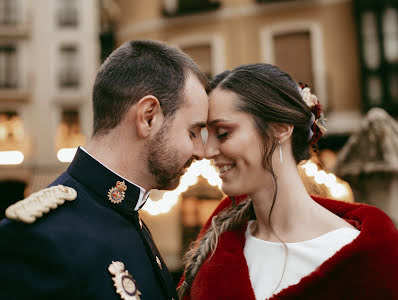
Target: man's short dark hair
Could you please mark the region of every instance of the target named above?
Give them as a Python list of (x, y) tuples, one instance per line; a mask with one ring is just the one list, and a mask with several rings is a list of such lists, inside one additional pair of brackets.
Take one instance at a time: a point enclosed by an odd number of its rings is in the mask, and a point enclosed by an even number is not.
[(180, 50), (160, 42), (148, 40), (133, 40), (125, 43), (113, 52), (102, 65), (94, 83), (93, 94), (93, 108), (94, 116), (93, 135), (106, 133), (117, 126), (131, 106), (147, 95), (153, 95), (159, 100), (163, 114), (166, 118), (170, 118), (181, 106), (184, 100), (184, 90), (186, 78), (191, 74), (197, 77), (207, 91), (208, 89), (208, 80), (191, 58)]

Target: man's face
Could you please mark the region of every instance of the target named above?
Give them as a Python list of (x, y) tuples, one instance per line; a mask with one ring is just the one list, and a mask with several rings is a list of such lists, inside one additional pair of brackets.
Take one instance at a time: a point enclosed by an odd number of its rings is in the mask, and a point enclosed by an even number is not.
[(170, 190), (177, 187), (181, 177), (194, 159), (201, 160), (204, 156), (204, 147), (201, 135), (201, 129), (206, 125), (208, 112), (208, 98), (205, 90), (198, 79), (193, 76), (189, 76), (186, 81), (184, 91), (184, 101), (181, 107), (177, 111), (171, 121), (165, 121), (162, 127), (153, 139), (148, 143), (147, 152), (148, 169), (155, 178), (156, 184), (154, 188), (164, 190)]

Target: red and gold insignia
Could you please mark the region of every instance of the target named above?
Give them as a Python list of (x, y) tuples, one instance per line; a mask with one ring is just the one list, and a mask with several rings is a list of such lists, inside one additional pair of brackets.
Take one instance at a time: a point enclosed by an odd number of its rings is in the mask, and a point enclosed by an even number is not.
[(113, 275), (114, 286), (116, 287), (116, 291), (121, 297), (121, 299), (128, 300), (140, 300), (141, 293), (138, 289), (134, 280), (125, 268), (124, 263), (117, 261), (112, 261), (108, 268), (109, 272)]
[(108, 194), (108, 198), (112, 203), (117, 204), (121, 203), (124, 200), (125, 196), (125, 192), (127, 188), (127, 187), (124, 181), (117, 181), (116, 186), (109, 189)]

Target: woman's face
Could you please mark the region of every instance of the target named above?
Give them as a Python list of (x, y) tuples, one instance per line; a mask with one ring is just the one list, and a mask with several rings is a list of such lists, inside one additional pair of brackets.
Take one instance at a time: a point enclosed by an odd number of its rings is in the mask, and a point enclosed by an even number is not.
[(209, 107), (208, 128), (208, 139), (206, 145), (206, 159), (213, 159), (220, 172), (220, 177), (223, 181), (222, 188), (225, 193), (231, 196), (234, 196), (253, 193), (267, 185), (270, 180), (270, 174), (262, 167), (262, 157), (263, 141), (255, 126), (255, 122), (249, 114), (242, 112), (237, 109), (238, 99), (237, 95), (233, 92), (217, 88), (210, 93)]

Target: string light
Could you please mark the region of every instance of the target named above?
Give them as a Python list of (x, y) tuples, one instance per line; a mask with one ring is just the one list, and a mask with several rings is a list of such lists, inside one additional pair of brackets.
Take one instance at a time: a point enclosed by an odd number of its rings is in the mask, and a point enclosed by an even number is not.
[(71, 162), (76, 154), (77, 148), (61, 148), (57, 153), (57, 157), (59, 161), (64, 162)]
[(24, 156), (22, 152), (18, 151), (0, 151), (0, 165), (16, 165), (21, 164), (24, 160)]
[(342, 199), (348, 196), (349, 192), (347, 188), (344, 184), (339, 183), (335, 175), (331, 173), (327, 173), (323, 170), (319, 170), (317, 165), (310, 161), (309, 161), (304, 164), (300, 166), (304, 170), (306, 175), (310, 177), (314, 177), (315, 182), (318, 184), (323, 184), (328, 187), (330, 193), (334, 198), (338, 199)]
[(206, 179), (211, 186), (216, 186), (221, 189), (222, 180), (221, 180), (217, 171), (215, 167), (211, 165), (210, 160), (204, 160), (194, 162), (187, 170), (185, 174), (181, 178), (179, 186), (174, 190), (165, 192), (162, 199), (153, 202), (149, 197), (142, 209), (152, 215), (157, 215), (166, 213), (170, 211), (172, 207), (176, 205), (179, 199), (181, 193), (185, 192), (189, 187), (196, 184), (200, 175)]
[[(211, 164), (209, 160), (201, 160), (193, 163), (182, 177), (179, 185), (174, 191), (168, 191), (164, 193), (162, 199), (155, 201), (149, 198), (142, 209), (152, 215), (157, 215), (167, 213), (177, 204), (181, 193), (185, 192), (189, 187), (196, 184), (199, 176), (205, 177), (210, 185), (215, 186), (221, 189), (222, 181), (219, 176), (218, 172), (215, 167)], [(318, 184), (323, 184), (328, 187), (332, 196), (337, 199), (344, 199), (349, 193), (349, 192), (346, 186), (338, 182), (336, 176), (331, 173), (327, 173), (323, 170), (319, 170), (316, 164), (310, 161), (299, 167), (304, 169), (306, 175), (310, 177), (314, 177), (315, 182)]]

